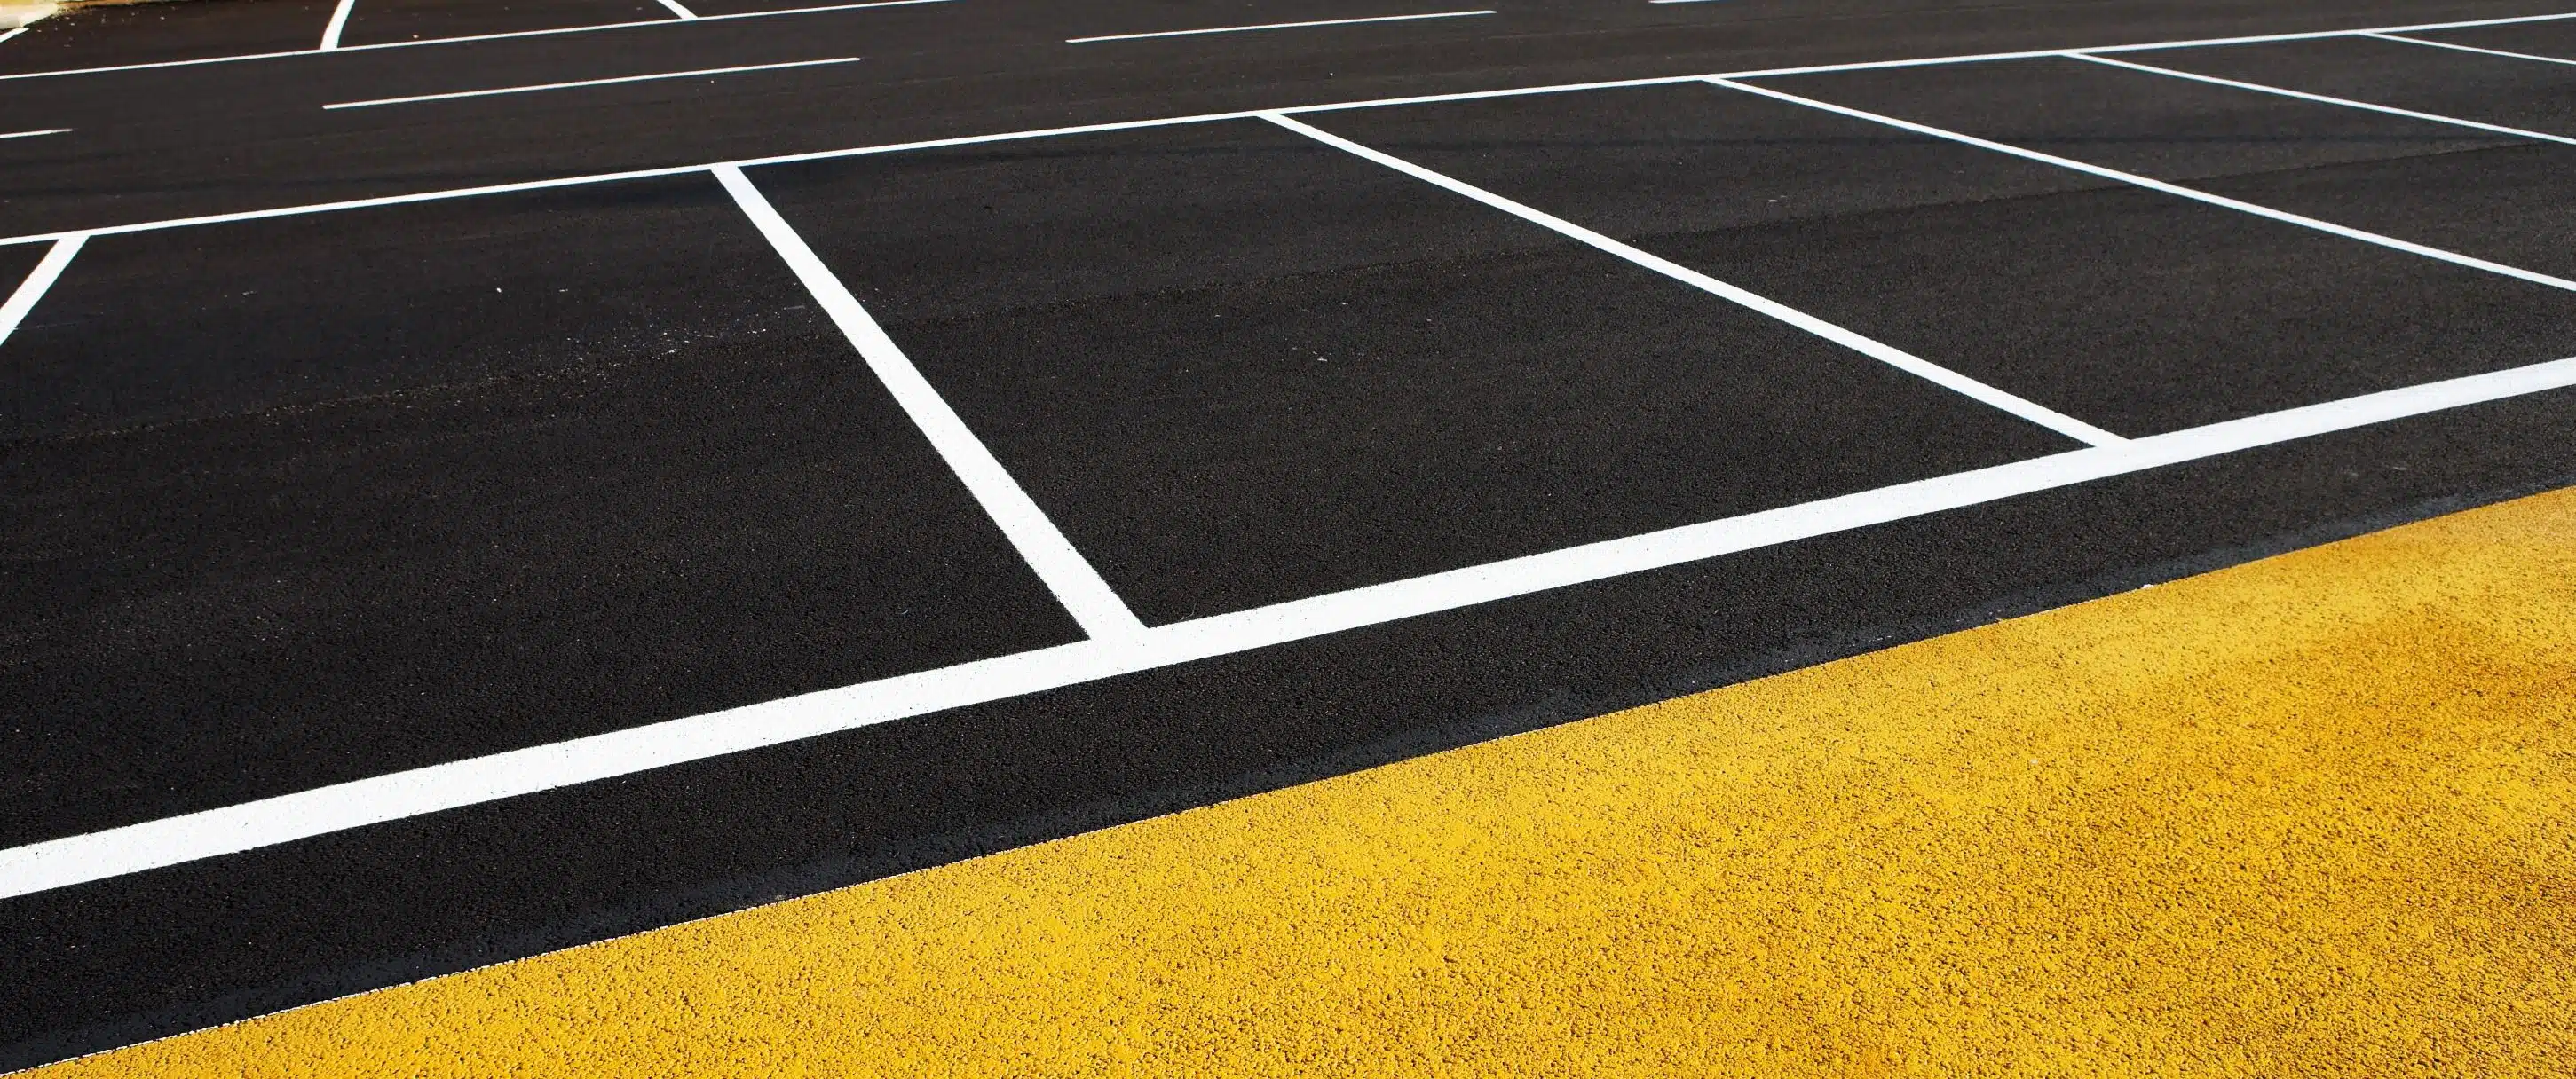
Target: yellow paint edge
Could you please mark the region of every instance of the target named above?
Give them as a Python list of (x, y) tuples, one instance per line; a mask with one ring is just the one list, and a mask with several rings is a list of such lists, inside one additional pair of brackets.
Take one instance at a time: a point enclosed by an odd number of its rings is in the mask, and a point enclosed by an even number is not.
[(2576, 495), (2560, 491), (1691, 697), (919, 873), (172, 1038), (38, 1070), (41, 1076), (1728, 1074), (1733, 1075), (2568, 1075), (2576, 1047)]

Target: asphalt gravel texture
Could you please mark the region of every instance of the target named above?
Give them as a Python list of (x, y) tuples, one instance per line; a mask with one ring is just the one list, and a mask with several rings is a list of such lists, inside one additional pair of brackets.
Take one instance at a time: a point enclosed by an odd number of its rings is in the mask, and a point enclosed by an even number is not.
[[(0, 347), (0, 834), (10, 846), (1076, 640), (1082, 633), (713, 178), (698, 174), (96, 236)], [(1253, 119), (760, 166), (747, 173), (1148, 626), (2073, 450), (2070, 439), (1513, 217)], [(0, 977), (0, 1067), (21, 1066), (1097, 828), (1685, 694), (2576, 481), (2576, 395), (2553, 391), (1, 901)], [(1067, 125), (1545, 84), (2545, 13), (2529, 3), (1524, 4), (1475, 18), (1069, 45), (1066, 37), (1423, 11), (1348, 0), (1083, 4), (974, 0), (80, 73), (32, 73), (314, 47), (329, 8), (296, 0), (209, 0), (71, 14), (0, 45), (9, 127), (73, 130), (0, 143), (0, 236)], [(2137, 436), (2576, 355), (2576, 294), (1703, 83), (1308, 113), (1314, 125), (1544, 210), (2123, 435)], [(2571, 147), (2054, 59), (1763, 78), (1762, 86), (2062, 155), (2547, 274), (2570, 275)], [(2140, 62), (2576, 136), (2576, 68), (2346, 39), (2123, 54)], [(658, 4), (356, 2), (349, 46), (657, 18)], [(338, 102), (847, 56), (858, 63), (338, 110)], [(2576, 53), (2567, 24), (2431, 35), (2483, 47)], [(18, 281), (44, 248), (0, 245), (0, 279)]]

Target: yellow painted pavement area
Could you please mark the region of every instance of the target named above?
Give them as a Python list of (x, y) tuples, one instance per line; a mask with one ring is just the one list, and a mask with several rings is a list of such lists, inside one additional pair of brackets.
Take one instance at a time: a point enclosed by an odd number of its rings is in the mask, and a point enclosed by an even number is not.
[(1504, 1074), (1947, 1075), (2566, 1075), (2576, 1072), (2576, 494), (2556, 492), (1696, 696), (1053, 843), (130, 1048), (41, 1071), (47, 1077), (148, 1075), (405, 1076)]

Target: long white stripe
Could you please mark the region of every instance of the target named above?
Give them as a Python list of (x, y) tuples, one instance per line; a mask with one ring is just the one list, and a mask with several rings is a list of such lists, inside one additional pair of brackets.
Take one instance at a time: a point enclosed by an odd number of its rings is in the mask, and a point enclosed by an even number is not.
[(1142, 623), (1005, 469), (852, 294), (737, 167), (719, 165), (711, 171), (808, 290), (972, 494), (1087, 634), (1098, 640), (1130, 640), (1146, 631)]
[(2511, 59), (2558, 64), (2576, 64), (2576, 59), (2485, 48), (2440, 41), (2400, 36), (2395, 33), (2365, 31), (2357, 36), (2398, 43), (2430, 47)]
[[(622, 29), (681, 25), (682, 19), (651, 19), (599, 24), (343, 46), (328, 51), (344, 53), (453, 44)], [(258, 53), (83, 68), (0, 74), (0, 81), (107, 73), (193, 65), (307, 57), (323, 49)], [(955, 0), (872, 0), (866, 2), (700, 16), (688, 21), (698, 23), (952, 2)]]
[(27, 28), (23, 25), (0, 32), (0, 43), (4, 43), (26, 32)]
[(1248, 112), (1208, 114), (927, 140), (702, 164), (690, 164), (358, 199), (259, 210), (241, 211), (106, 227), (0, 238), (0, 246), (53, 241), (71, 231), (110, 235), (434, 201), (701, 173), (726, 165), (742, 168), (1067, 135), (1118, 131), (1252, 117), (1256, 113)]
[(0, 133), (0, 140), (31, 137), (71, 132), (72, 129), (65, 128), (63, 129), (46, 129), (4, 133)]
[(1175, 37), (1297, 28), (1408, 21), (1494, 15), (1495, 10), (1460, 10), (1431, 13), (1275, 23), (1081, 37), (1065, 40), (1069, 44), (1074, 44)]
[(0, 344), (4, 344), (69, 264), (87, 240), (87, 234), (72, 234), (57, 240), (5, 301), (0, 301)]
[(1136, 672), (1711, 558), (2412, 416), (2576, 385), (2576, 359), (2566, 359), (2309, 406), (1704, 523), (1154, 628), (1129, 641), (1086, 641), (576, 739), (446, 763), (213, 809), (0, 850), (0, 898), (22, 895), (583, 783)]
[(1960, 133), (1720, 77), (1711, 77), (1708, 81), (1724, 87), (2033, 160), (2302, 227), (2555, 288), (2576, 291), (2576, 282), (2548, 275), (2205, 192), (2156, 179)]
[(2069, 58), (2151, 74), (2432, 122), (2529, 139), (2576, 145), (2576, 138), (2354, 100), (2160, 67), (2078, 52), (2061, 54)]
[[(2078, 50), (2056, 49), (1746, 70), (1708, 75), (1667, 76), (1324, 103), (1056, 127), (776, 155), (725, 162), (706, 162), (394, 195), (0, 237), (0, 246), (52, 241), (72, 230), (102, 235), (172, 228), (693, 173), (727, 163), (743, 167), (953, 146), (1242, 119), (1268, 112), (1296, 114), (1444, 101), (1457, 101), (1723, 79), (1733, 79), (2064, 56), (2071, 51), (2093, 53), (2190, 47), (2286, 38), (2277, 35), (2258, 39), (2221, 39), (2100, 47)], [(2576, 18), (2574, 13), (2410, 26), (2396, 29), (2443, 29)], [(934, 2), (950, 0), (881, 0), (877, 3), (725, 16), (704, 16), (697, 21)], [(2358, 36), (2371, 30), (2343, 30), (2286, 36), (2297, 39)], [(620, 26), (676, 25), (678, 20), (657, 20)], [(72, 72), (0, 75), (2, 80)], [(345, 52), (389, 46), (369, 45), (341, 49)], [(301, 53), (262, 54), (268, 56), (310, 55)]]
[[(2081, 51), (2104, 52), (2191, 48), (2357, 36), (2370, 34), (2459, 29), (2576, 18), (2576, 13), (2567, 13), (2369, 28), (2087, 47)], [(341, 52), (440, 45), (513, 38), (681, 24), (681, 20), (659, 19), (347, 46), (335, 51)], [(2068, 50), (2050, 49), (2019, 52), (1956, 55), (1915, 59), (1772, 69), (1726, 73), (1733, 77), (1959, 63), (2053, 55)], [(0, 81), (103, 73), (164, 67), (310, 56), (315, 50), (297, 50), (84, 68), (0, 74)], [(700, 16), (696, 23), (948, 2), (953, 0), (871, 0), (867, 2)]]
[(817, 66), (858, 62), (858, 57), (836, 58), (660, 73), (477, 90), (419, 95), (328, 104), (321, 106), (326, 110), (335, 110), (563, 89)]
[(683, 20), (694, 20), (700, 18), (697, 14), (676, 0), (659, 0), (660, 4), (671, 11), (676, 18)]
[(1261, 114), (1263, 119), (1316, 140), (1510, 214), (1627, 261), (1778, 320), (1996, 408), (2091, 445), (2105, 445), (2124, 441), (2120, 436), (1914, 356), (1902, 350), (1508, 198), (1274, 112)]
[(347, 21), (351, 14), (355, 0), (339, 0), (327, 23), (316, 51), (330, 51), (338, 49)]

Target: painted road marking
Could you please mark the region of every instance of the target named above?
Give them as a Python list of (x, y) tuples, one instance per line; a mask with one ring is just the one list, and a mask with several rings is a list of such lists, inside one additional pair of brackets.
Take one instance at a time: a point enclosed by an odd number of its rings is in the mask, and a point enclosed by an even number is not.
[(1400, 1074), (1846, 1075), (1873, 1054), (1903, 1074), (2057, 1073), (2072, 1059), (2109, 1074), (2242, 1073), (2292, 1059), (2336, 1075), (2545, 1074), (2576, 1009), (2576, 909), (2557, 897), (2571, 860), (2566, 762), (2575, 751), (2576, 597), (2576, 490), (2468, 511), (1657, 704), (996, 854), (106, 1052), (31, 1073), (29, 1079), (197, 1075), (1093, 1074), (1114, 1060), (1149, 1074), (1289, 1074), (1360, 1061)]
[(5, 301), (0, 301), (0, 344), (4, 344), (72, 260), (86, 241), (87, 235), (72, 234), (56, 242)]
[(1145, 629), (1132, 637), (1088, 640), (522, 749), (476, 757), (0, 850), (0, 899), (22, 895), (829, 734), (896, 720), (1727, 555), (2453, 408), (2576, 386), (2576, 357), (2343, 399), (1733, 517)]
[(1100, 641), (1132, 640), (1146, 632), (1141, 621), (1028, 495), (845, 286), (777, 212), (740, 169), (724, 165), (713, 170), (717, 179), (805, 286), (908, 415), (1046, 585), (1089, 636)]
[(350, 16), (355, 0), (339, 0), (327, 23), (316, 51), (332, 51), (338, 49), (347, 21)]
[[(1936, 58), (1756, 69), (1706, 75), (1664, 76), (1373, 99), (1044, 128), (572, 176), (216, 214), (0, 238), (0, 245), (53, 241), (73, 231), (106, 235), (590, 184), (679, 175), (730, 165), (740, 168), (996, 142), (1252, 118), (1267, 112), (1292, 114), (1706, 81), (2042, 58), (2061, 58), (2072, 51), (2092, 53), (2153, 50), (2274, 40), (2305, 40), (2360, 36), (2372, 30), (2344, 30), (2250, 39), (2242, 38), (2100, 47), (2078, 50), (2057, 49), (1962, 55)], [(2576, 13), (2417, 26), (2390, 29), (2440, 29), (2576, 18)], [(622, 25), (677, 25), (676, 19)], [(890, 3), (947, 2), (943, 0), (886, 0)], [(700, 22), (736, 16), (706, 16)], [(385, 46), (356, 46), (340, 52)], [(267, 56), (309, 55), (309, 51)], [(882, 3), (850, 6), (888, 6)]]
[(420, 102), (652, 81), (858, 62), (858, 57), (837, 58), (673, 72), (433, 94), (326, 104), (324, 110), (337, 110)]
[(1264, 120), (1538, 225), (1639, 266), (1757, 312), (2018, 417), (2090, 445), (2103, 446), (2125, 441), (2122, 437), (1922, 359), (1891, 346), (1526, 205), (1274, 112), (1261, 114)]
[(2400, 36), (2394, 33), (2372, 31), (2363, 33), (2358, 36), (2399, 43), (2431, 47), (2505, 58), (2557, 64), (2576, 64), (2575, 59), (2484, 48), (2434, 40)]
[(26, 32), (27, 27), (21, 26), (4, 31), (0, 31), (0, 43), (4, 43)]
[(657, 0), (660, 4), (671, 11), (676, 18), (684, 20), (696, 20), (699, 16), (676, 0)]
[(2067, 52), (2064, 57), (2157, 75), (2427, 121), (2536, 140), (2576, 145), (2576, 138), (2313, 93), (2165, 68), (2079, 52)]
[[(2356, 29), (2090, 47), (2072, 51), (2106, 52), (2191, 48), (2360, 36), (2375, 34), (2476, 28), (2576, 18), (2576, 12)], [(1726, 73), (1731, 78), (1961, 63), (2054, 56), (2070, 50), (2050, 49), (1980, 54), (1965, 54), (1918, 59), (1807, 66)], [(680, 24), (681, 20), (659, 19), (341, 47), (339, 52), (449, 44), (510, 38)], [(301, 57), (320, 50), (299, 50), (23, 73), (0, 74), (0, 81), (103, 73), (187, 65)], [(948, 2), (953, 0), (872, 0), (868, 2), (701, 16), (694, 23)], [(1685, 81), (1689, 76), (1664, 81)]]
[(64, 129), (47, 129), (0, 133), (0, 140), (33, 137), (63, 133), (67, 133), (74, 129), (62, 128)]
[(2206, 192), (2139, 175), (1785, 92), (1714, 75), (1705, 81), (1724, 87), (2044, 163), (2384, 247), (2568, 291), (2576, 291), (2576, 282)]
[[(327, 50), (338, 53), (451, 44), (609, 30), (680, 25), (681, 19), (652, 19), (600, 24), (344, 46)], [(307, 57), (324, 49), (310, 49), (45, 71), (0, 74), (0, 81), (107, 73), (217, 63)], [(699, 16), (689, 21), (698, 23), (954, 2), (956, 0), (872, 0), (866, 2)], [(2452, 26), (2432, 27), (2446, 30)]]
[(1065, 43), (1074, 44), (1175, 37), (1297, 28), (1408, 21), (1494, 15), (1495, 10), (1460, 10), (1433, 13), (1306, 21), (1108, 35), (1067, 39)]

